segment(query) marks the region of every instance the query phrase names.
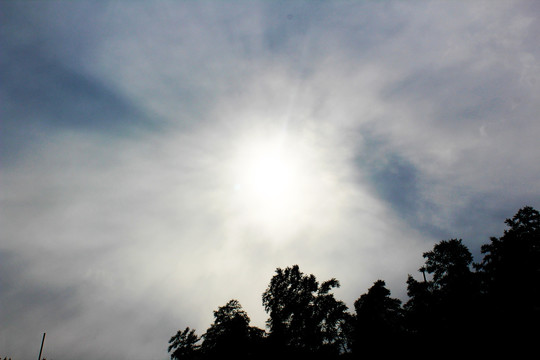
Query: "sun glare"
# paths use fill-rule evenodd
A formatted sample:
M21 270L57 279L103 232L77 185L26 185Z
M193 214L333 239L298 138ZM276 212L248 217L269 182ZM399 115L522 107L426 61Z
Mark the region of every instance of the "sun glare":
M250 154L244 167L243 183L245 190L249 195L258 198L262 201L284 200L279 198L290 190L294 182L294 170L291 165L281 154L279 150L269 150L265 149L262 151L258 151Z
M306 202L305 193L307 189L306 184L306 168L300 152L292 147L287 145L280 141L260 140L252 141L240 147L233 166L236 202L245 217L261 223L283 226L285 222L292 218L299 212Z

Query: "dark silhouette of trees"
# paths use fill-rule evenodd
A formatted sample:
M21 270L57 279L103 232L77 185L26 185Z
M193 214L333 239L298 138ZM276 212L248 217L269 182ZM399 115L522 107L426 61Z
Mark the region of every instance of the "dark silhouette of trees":
M376 355L389 355L393 354L392 348L384 346L389 343L395 344L400 342L403 335L403 313L400 300L395 298L390 297L391 292L386 288L384 280L377 280L367 293L362 295L355 301L354 306L356 314L353 317L353 330L352 349L354 353L361 354Z
M431 275L431 281L424 278L423 282L417 282L410 274L407 281L409 300L405 306L408 328L411 333L417 336L412 338L419 343L413 345L419 347L420 342L427 343L432 347L440 346L441 342L452 342L458 344L462 347L466 347L474 333L473 315L476 310L477 281L471 269L472 255L461 239L442 240L435 245L432 251L424 252L425 264L419 271Z
M270 317L267 322L270 331L269 340L277 352L284 354L312 354L317 353L338 354L343 346L345 341L341 325L345 320L347 307L343 302L336 300L330 292L332 288L339 287L339 282L335 279L328 280L319 285L314 275L304 275L299 269L298 265L284 269L278 268L263 296L263 304Z
M433 319L432 312L433 294L429 283L425 280L421 282L415 280L409 273L407 281L407 293L409 300L404 305L406 327L414 333L427 334L432 326L431 323ZM424 269L419 270L423 271Z
M171 359L175 359L179 360L184 359L194 359L197 357L198 351L200 347L196 344L201 339L195 334L195 330L192 330L187 326L184 331L179 331L169 340L169 344L168 351L171 355Z
M392 297L383 280L378 280L354 302L354 313L348 312L345 304L335 298L331 291L339 286L338 280L332 279L319 283L314 275L303 274L297 265L283 269L277 269L262 297L263 306L268 314L267 331L250 326L250 319L237 300L232 300L214 312L214 322L200 338L189 327L170 338L168 349L172 359L211 359L231 356L242 359L286 359L307 356L314 358L366 358L421 354L443 357L452 355L487 357L497 355L504 350L511 350L514 355L534 351L539 337L540 309L540 213L528 206L519 210L514 217L505 221L508 227L500 238L492 237L489 243L481 247L482 260L474 265L472 254L460 239L443 240L435 244L432 250L423 254L425 261L419 271L423 274L419 281L409 274L406 282L408 299L403 306L400 300Z
M214 322L200 338L196 335L195 331L188 327L183 331L178 331L169 341L168 351L172 359L180 360L185 359L210 359L226 356L234 357L236 359L244 359L260 357L264 348L264 340L265 334L264 330L249 326L250 320L247 314L242 308L238 300L232 299L228 303L214 311ZM202 344L197 343L202 340Z
M540 319L540 213L531 207L527 206L518 211L514 217L505 221L508 228L500 238L492 237L490 243L482 246L481 251L484 257L480 263L475 265L481 280L481 288L484 306L484 315L483 319L485 331L489 337L488 341L503 343L502 338L507 341L518 342L520 347L532 347L533 341L537 341L539 334L538 326Z
M259 344L264 334L263 330L255 328L249 326L250 319L237 300L233 299L223 306L214 311L214 322L203 336L204 340L201 347L203 353L208 356L221 355L233 356L236 358L243 358L248 356L253 353L256 349L255 345Z

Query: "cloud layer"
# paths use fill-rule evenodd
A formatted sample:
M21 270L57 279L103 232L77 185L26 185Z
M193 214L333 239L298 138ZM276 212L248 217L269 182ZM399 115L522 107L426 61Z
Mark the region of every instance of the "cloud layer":
M386 280L394 295L405 299L405 279L423 264L421 254L442 239L461 237L477 257L482 243L502 232L504 220L526 204L539 207L538 120L539 80L536 5L528 2L429 3L283 2L238 4L202 3L3 3L1 71L2 125L1 146L0 349L13 358L34 357L43 331L47 331L46 358L166 358L166 341L177 329L192 326L202 333L212 320L212 310L237 297L257 326L265 327L260 297L276 268L294 264L323 280L336 276L342 284L336 295L350 306L378 278ZM235 178L235 160L245 144L280 139L303 163L302 206L276 221L243 207Z

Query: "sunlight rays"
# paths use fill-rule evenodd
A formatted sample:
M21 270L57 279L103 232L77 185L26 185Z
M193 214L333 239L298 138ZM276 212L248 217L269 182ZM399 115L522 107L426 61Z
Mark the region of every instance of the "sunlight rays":
M300 194L302 178L300 164L296 155L291 153L289 149L269 141L262 143L258 141L246 145L235 162L235 193L251 211L263 211L270 215L278 215L274 213L293 208Z
M245 163L240 166L241 177L237 189L249 197L256 201L259 206L283 206L287 205L287 201L292 199L297 186L297 181L299 181L299 174L297 174L298 164L294 164L293 158L282 153L281 149L271 147L259 146L250 150L245 159Z
M240 141L233 156L230 171L234 188L233 193L233 212L237 221L247 226L280 233L301 225L303 216L311 206L313 189L316 185L314 173L316 170L310 160L309 155L313 155L314 150L309 148L298 139L294 142L280 134L280 136L251 136L245 141Z

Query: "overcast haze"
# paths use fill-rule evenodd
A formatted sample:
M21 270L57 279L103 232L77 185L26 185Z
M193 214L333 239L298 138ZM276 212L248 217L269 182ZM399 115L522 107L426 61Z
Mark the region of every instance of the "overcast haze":
M167 340L178 330L190 325L200 336L212 322L212 311L234 298L239 300L255 325L264 329L266 316L260 299L276 268L298 264L301 270L323 280L335 277L342 283L335 296L349 306L378 279L384 279L394 296L406 300L407 273L419 278L417 270L423 263L422 254L440 240L461 237L479 262L480 246L504 231L504 220L526 205L540 208L540 132L539 3L534 1L345 1L133 2L129 1L67 2L0 1L0 325L0 355L22 360L38 355L42 332L48 332L43 356L50 359L167 359Z

